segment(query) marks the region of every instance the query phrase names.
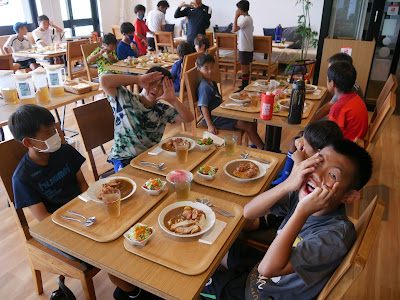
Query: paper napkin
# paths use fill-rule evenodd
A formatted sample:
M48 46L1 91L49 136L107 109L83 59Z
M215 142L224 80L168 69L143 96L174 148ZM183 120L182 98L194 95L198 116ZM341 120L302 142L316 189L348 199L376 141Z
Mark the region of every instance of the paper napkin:
M322 91L323 90L317 89L313 92L313 95L319 95Z
M202 236L199 240L199 242L211 245L211 244L215 243L214 242L221 233L226 226L226 222L216 219L216 221L213 228Z
M147 153L150 155L157 155L162 152L162 149L159 147L157 147L150 152Z
M224 140L221 138L209 132L205 131L204 133L203 131L203 138L207 138L210 137L213 141L215 145L220 146L224 145Z

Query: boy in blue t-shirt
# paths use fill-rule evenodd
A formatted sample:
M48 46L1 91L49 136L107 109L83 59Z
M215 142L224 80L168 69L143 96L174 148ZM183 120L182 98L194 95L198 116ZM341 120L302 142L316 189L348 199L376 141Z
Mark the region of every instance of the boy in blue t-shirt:
M204 53L199 56L196 61L197 68L203 77L198 88L198 105L204 118L202 119L201 124L208 127L208 131L214 134L218 134L218 129L223 129L228 130L239 129L243 130L248 134L251 144L263 150L264 144L257 132L257 124L234 119L231 119L212 115L212 111L222 103L222 99L216 83L213 79L215 70L215 60L210 54Z
M8 123L11 132L16 140L21 142L28 150L17 167L12 178L15 209L28 207L35 218L40 221L51 215L56 210L88 189L88 186L80 168L86 159L78 151L68 144L61 144L61 139L56 130L54 116L45 108L30 103L19 108L11 116ZM118 286L114 292L114 299L123 299L137 298L140 294L148 300L152 295L110 274L110 280ZM57 249L45 244L59 253L73 260L77 259Z
M186 42L183 42L178 45L177 50L177 55L178 55L180 59L174 63L171 69L171 73L173 80L173 85L176 93L180 92L181 75L183 60L185 55L191 54L193 51L193 46Z
M120 29L121 33L123 36L123 38L119 43L117 47L117 56L119 60L121 60L125 59L130 56L133 57L139 57L141 54L138 48L138 46L134 39L135 28L132 23L128 22L125 22L121 24Z

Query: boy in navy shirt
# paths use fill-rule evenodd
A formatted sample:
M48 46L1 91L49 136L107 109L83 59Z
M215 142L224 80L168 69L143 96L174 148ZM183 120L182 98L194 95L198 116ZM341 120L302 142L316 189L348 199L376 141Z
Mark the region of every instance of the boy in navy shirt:
M193 52L193 48L189 43L185 42L178 44L177 51L177 55L178 55L180 59L174 63L171 69L171 73L173 81L173 85L176 93L180 92L181 75L183 60L185 55L191 54Z
M117 56L119 60L121 60L125 59L130 56L133 57L138 57L141 55L137 44L134 40L135 36L134 37L135 29L135 28L132 23L128 22L125 22L121 24L120 29L121 33L123 36L123 38L119 43L117 47Z

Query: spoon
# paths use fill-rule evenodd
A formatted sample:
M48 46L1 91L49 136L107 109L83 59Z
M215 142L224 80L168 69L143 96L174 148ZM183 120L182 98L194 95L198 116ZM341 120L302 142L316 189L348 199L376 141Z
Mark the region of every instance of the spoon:
M94 222L96 219L96 217L93 217L87 218L84 216L70 210L68 210L68 214L69 212L70 214L78 216L82 218L86 221L90 221Z
M157 163L148 162L144 161L140 161L141 164L146 166L150 166L156 168L156 169L161 171L166 169L166 167L162 168L162 165L163 167L165 163L155 164Z
M266 164L270 164L271 162L265 159L255 156L249 154L243 150L242 154L240 154L241 157L245 159L252 158L257 160Z
M60 216L65 219L70 220L76 221L82 224L83 226L88 227L94 224L96 222L94 221L83 221L73 218L63 215Z

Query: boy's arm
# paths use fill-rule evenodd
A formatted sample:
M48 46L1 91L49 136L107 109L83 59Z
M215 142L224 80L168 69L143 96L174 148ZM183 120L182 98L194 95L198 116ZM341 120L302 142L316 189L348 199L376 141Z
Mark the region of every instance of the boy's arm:
M88 56L87 61L90 64L94 63L101 55L107 51L106 49L102 49L101 51L95 54L93 52Z
M131 45L131 49L135 52L137 57L141 56L140 55L140 51L139 51L137 46L135 42L131 42L130 47Z
M55 25L53 21L51 21L50 23L49 21L49 25L56 29L56 32L59 33L63 33L64 31L63 29Z
M240 30L240 26L238 26L237 22L240 15L240 13L239 9L237 9L235 15L234 23L233 25L233 29L232 27L233 32L238 32L236 31Z
M330 101L329 102L325 104L317 111L313 117L310 122L314 122L320 120L329 114L330 109L333 105L334 103Z
M182 6L183 7L186 5L185 2L182 2L181 4L176 10L174 14L174 18L178 18L187 16L188 15L187 11L188 13L188 9L186 6L186 8L182 10Z
M322 188L318 187L310 194L303 198L298 204L295 211L287 223L276 237L259 265L258 270L260 274L268 278L290 274L295 272L289 260L293 243L309 216L316 212L328 207L331 196L337 191L338 182L334 184L333 189L330 189L324 185Z
M147 40L144 34L143 36L141 33L136 33L137 37L141 39L141 40L140 42L147 46Z
M154 72L148 74L136 76L131 75L107 74L100 77L100 83L103 89L110 97L115 98L117 93L117 88L120 86L124 86L136 84L140 85L143 88L148 89L151 82L162 79L164 75L160 72Z
M44 220L47 217L51 215L46 209L42 201L39 203L35 204L28 207L33 216L39 221L40 221Z
M88 189L88 185L84 177L82 170L79 170L76 175L79 186L82 193L86 191Z
M314 165L320 161L319 154L318 153L308 159L294 165L293 169L288 179L271 189L257 196L244 207L244 218L253 220L266 215L270 213L270 208L281 199L286 195L291 192L298 190L301 186L306 176L314 170Z
M217 128L213 125L210 114L209 110L207 106L200 106L200 108L202 112L204 118L206 122L208 128L208 132L215 134L218 134L218 132Z

